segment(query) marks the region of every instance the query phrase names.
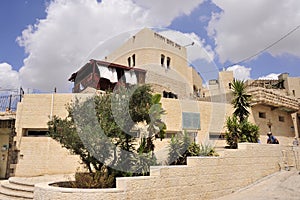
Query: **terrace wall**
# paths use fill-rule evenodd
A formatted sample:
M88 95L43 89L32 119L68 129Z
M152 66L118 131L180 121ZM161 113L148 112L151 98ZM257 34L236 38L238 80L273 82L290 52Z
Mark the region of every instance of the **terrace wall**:
M239 145L239 150L225 150L224 155L217 157L189 157L186 166L163 166L151 167L150 177L127 177L117 178L117 187L109 189L78 189L51 187L46 183L36 184L34 192L34 199L38 200L63 199L95 199L163 199L212 199L229 194L262 178L278 171L286 166L295 166L295 160L299 161L299 147L291 147L280 145L254 144L248 144L244 143Z

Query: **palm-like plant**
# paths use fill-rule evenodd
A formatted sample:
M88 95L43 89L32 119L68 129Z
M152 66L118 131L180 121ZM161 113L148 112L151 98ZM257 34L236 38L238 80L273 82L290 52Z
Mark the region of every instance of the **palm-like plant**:
M233 95L232 104L234 106L235 110L233 114L238 117L240 123L246 119L249 115L250 114L248 110L247 110L250 106L251 95L248 95L246 92L246 87L243 81L238 80L234 80L232 84L232 91Z
M258 130L259 132L259 127L247 121L249 114L248 108L250 107L251 95L248 95L246 91L246 87L243 81L238 80L234 80L232 84L232 90L233 98L231 103L235 109L232 118L228 116L226 123L227 130L226 135L226 140L230 148L238 148L238 142L257 142L259 137Z

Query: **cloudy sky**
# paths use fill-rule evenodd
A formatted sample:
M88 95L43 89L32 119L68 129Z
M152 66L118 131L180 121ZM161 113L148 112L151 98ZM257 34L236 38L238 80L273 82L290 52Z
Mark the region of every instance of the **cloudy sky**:
M292 76L300 76L300 4L298 0L187 0L88 0L0 0L0 89L17 88L21 86L46 92L52 91L55 86L59 92L69 92L72 86L67 80L69 76L95 55L95 49L102 49L98 52L97 59L106 55L125 38L119 36L144 27L151 27L181 44L186 45L193 41L196 45L187 47L189 55L188 62L199 71L202 77L207 80L215 77L219 69L233 70L236 78L242 79L273 78L283 72L288 72Z

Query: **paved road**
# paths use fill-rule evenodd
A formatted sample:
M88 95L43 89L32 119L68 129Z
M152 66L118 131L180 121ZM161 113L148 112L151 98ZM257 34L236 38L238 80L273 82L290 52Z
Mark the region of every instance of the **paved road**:
M300 200L300 176L299 172L294 170L295 171L284 171L278 172L263 179L249 186L229 195L216 199L219 200Z

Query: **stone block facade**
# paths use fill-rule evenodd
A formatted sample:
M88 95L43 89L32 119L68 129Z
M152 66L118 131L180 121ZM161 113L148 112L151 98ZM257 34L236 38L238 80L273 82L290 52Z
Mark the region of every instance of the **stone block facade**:
M244 143L239 145L239 150L225 150L224 155L219 157L189 157L187 161L187 165L181 166L161 166L151 167L150 177L129 177L117 178L117 187L110 189L89 189L87 190L51 187L47 183L37 184L34 191L34 199L38 200L63 199L80 199L81 196L85 199L111 199L121 199L125 200L130 199L161 199L165 200L174 199L212 199L229 194L262 178L278 171L286 166L296 166L296 161L299 161L299 147L292 148L281 145L251 144ZM286 158L290 163L284 163L283 152L288 152Z

